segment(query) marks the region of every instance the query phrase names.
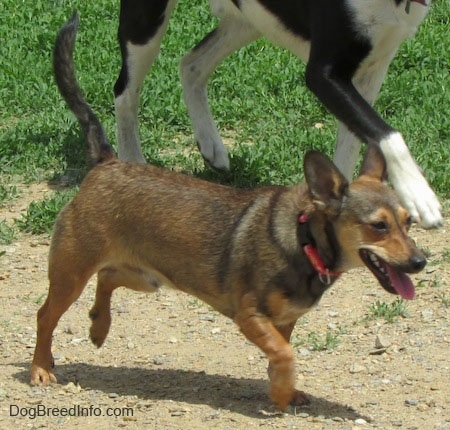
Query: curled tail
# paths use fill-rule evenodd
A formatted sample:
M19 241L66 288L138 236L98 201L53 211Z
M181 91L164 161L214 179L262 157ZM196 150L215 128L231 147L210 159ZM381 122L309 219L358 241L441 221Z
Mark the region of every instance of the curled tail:
M63 25L59 32L55 43L53 59L54 74L59 91L66 102L69 108L75 115L83 131L86 141L88 160L89 165L92 167L111 158L115 158L115 153L109 142L105 132L99 120L86 101L76 79L73 58L73 54L79 19L76 11L72 18Z

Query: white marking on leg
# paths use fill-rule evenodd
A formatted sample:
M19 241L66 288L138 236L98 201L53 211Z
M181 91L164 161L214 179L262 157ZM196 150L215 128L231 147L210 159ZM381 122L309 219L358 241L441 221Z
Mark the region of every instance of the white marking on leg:
M144 45L127 44L127 60L128 79L126 87L122 94L115 98L115 109L117 128L118 155L121 160L131 162L145 163L146 161L142 153L139 135L138 113L139 107L139 94L144 80L151 66L159 53L161 41L166 31L171 12L176 4L175 0L168 1L168 3L165 13L165 19L154 36Z
M228 153L221 139L209 107L207 95L207 80L218 64L231 53L246 45L257 38L259 34L247 22L233 16L227 16L220 23L215 32L186 55L181 62L180 69L184 97L194 130L195 137L204 158L214 167L220 170L229 170L229 165Z
M375 46L367 58L361 63L354 76L352 82L355 87L363 98L372 106L375 102L387 72L390 63L397 49L397 45L395 43L384 41ZM336 150L334 156L334 162L348 180L352 179L359 155L361 146L360 140L343 124L339 123ZM377 144L379 142L368 142Z
M386 159L388 176L403 203L413 218L426 228L439 227L442 223L441 206L436 196L430 187L416 163L413 159L400 133L394 132L381 141L380 147Z
M302 38L286 27L278 17L272 13L257 0L241 0L241 8L242 14L257 31L271 42L276 45L287 49L299 58L305 62L308 60L310 51L310 42Z
M343 123L339 123L338 128L337 141L333 159L334 163L350 183L353 179L354 173L358 160L361 146L361 142L359 140Z

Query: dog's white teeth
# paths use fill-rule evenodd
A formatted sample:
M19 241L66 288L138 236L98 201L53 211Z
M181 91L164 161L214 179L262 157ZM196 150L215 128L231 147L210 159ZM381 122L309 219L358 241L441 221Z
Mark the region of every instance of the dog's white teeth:
M378 259L374 254L370 254L370 258L373 263L379 267L379 263Z

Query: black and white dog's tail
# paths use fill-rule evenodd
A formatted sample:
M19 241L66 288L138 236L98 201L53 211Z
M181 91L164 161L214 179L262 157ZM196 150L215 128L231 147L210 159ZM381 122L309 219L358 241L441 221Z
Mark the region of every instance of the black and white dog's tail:
M75 115L83 131L86 140L88 163L92 167L111 158L115 158L115 154L113 149L99 120L86 101L76 79L73 57L75 42L79 21L78 14L75 12L71 19L64 24L60 30L55 43L53 59L54 74L59 91L66 102L69 108Z

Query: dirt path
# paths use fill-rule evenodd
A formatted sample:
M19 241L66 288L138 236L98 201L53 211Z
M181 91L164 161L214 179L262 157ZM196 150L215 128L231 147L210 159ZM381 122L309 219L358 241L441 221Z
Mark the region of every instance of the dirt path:
M48 388L31 388L28 383L30 366L35 340L35 315L47 292L46 265L49 242L47 237L24 237L12 245L0 247L7 252L0 259L0 298L2 305L0 320L0 429L74 429L80 427L87 429L249 429L257 428L280 429L450 429L450 220L446 219L445 228L430 232L415 228L411 234L430 255L427 270L413 278L418 285L416 300L407 303L408 317L398 317L390 324L382 318L369 319L371 306L376 300L390 305L395 298L384 291L367 270L358 270L343 276L325 296L318 308L299 321L293 335L295 345L299 387L311 395L311 405L275 414L266 395L268 384L266 371L267 361L257 348L247 342L232 323L194 298L169 290L146 296L121 289L113 297L113 326L104 346L97 350L88 339L89 320L87 313L93 302L94 286L93 281L61 321L54 336L54 353L59 384ZM18 202L0 218L16 216L25 206ZM335 347L330 351L320 350L325 344ZM38 196L46 190L37 189Z

